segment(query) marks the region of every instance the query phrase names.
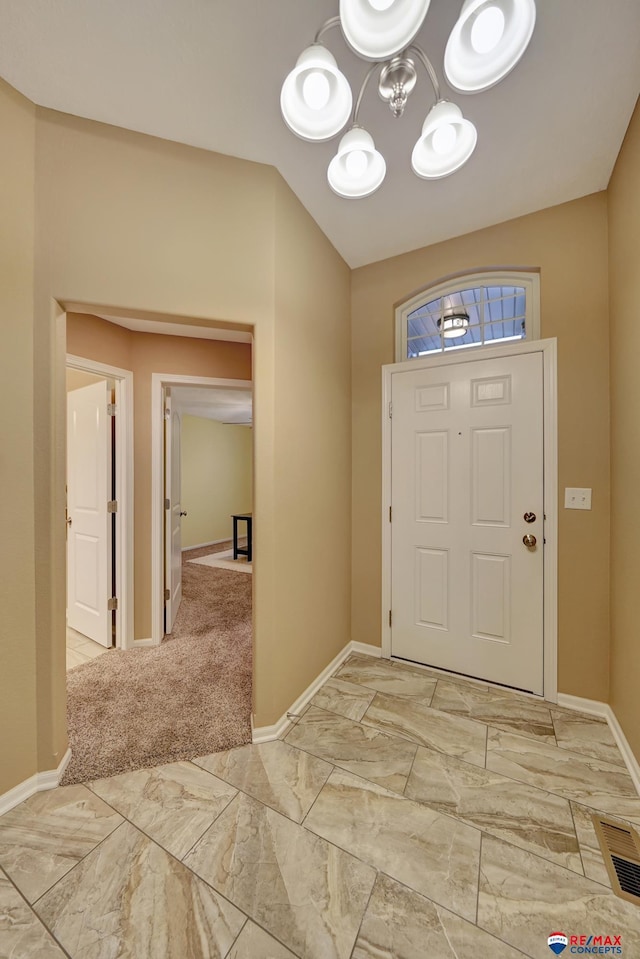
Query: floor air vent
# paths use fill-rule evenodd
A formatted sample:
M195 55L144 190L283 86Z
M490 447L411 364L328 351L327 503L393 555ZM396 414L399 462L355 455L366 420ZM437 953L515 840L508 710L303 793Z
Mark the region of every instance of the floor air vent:
M640 837L635 830L622 824L595 814L593 820L614 893L627 901L640 905Z

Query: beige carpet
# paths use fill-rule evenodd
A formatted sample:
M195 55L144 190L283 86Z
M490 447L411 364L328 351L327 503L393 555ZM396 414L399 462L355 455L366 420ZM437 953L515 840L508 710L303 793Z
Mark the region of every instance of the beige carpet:
M211 552L201 557L189 559L188 562L213 568L229 569L234 571L238 571L251 574L253 564L249 563L246 556L239 556L235 561L233 558L233 548L230 549L216 552Z
M67 676L68 702L67 713L72 759L64 775L63 784L75 783L227 749L250 741L252 654L251 577L183 561L183 599L172 634L157 648L112 652L71 670ZM184 554L184 560L212 550L208 548Z

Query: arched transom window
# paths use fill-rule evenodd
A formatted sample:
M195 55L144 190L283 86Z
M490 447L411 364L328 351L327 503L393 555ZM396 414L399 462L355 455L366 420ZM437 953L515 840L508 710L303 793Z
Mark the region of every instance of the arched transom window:
M500 344L518 340L539 338L539 275L534 273L504 272L475 274L456 278L427 289L397 309L396 318L397 362L443 352Z

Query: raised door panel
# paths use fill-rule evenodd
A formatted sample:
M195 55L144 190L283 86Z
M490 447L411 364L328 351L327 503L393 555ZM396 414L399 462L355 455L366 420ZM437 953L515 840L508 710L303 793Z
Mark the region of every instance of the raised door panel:
M444 630L448 629L449 565L449 552L445 550L418 548L416 552L415 569L415 620L417 625Z
M472 464L471 473L472 491L471 495L472 507L472 521L473 525L509 527L511 523L511 476L512 472L511 453L511 427L500 427L498 428L478 428L472 430Z
M511 635L511 557L478 553L472 555L472 591L471 604L472 616L471 631L474 638L509 644Z
M73 567L68 573L73 576L72 591L75 606L90 614L100 616L100 604L101 598L100 581L101 563L99 538L82 533L73 533L75 560Z
M449 440L447 431L416 432L415 472L416 520L422 523L448 523L449 454Z
M447 383L440 383L418 388L415 392L415 408L416 412L435 412L449 409L450 405L450 385Z

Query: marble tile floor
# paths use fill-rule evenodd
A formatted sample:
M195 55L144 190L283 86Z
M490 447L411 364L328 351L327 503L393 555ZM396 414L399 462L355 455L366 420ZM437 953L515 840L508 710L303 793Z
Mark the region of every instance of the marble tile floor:
M613 895L591 820L592 812L605 812L625 823L640 823L640 801L607 724L596 718L407 665L353 655L323 686L282 739L37 794L0 818L0 956L21 959L422 959L504 959L549 957L549 934L621 936L623 958L640 957L640 908Z
M108 652L109 648L97 643L73 629L67 626L66 631L66 671L90 661L95 658Z

